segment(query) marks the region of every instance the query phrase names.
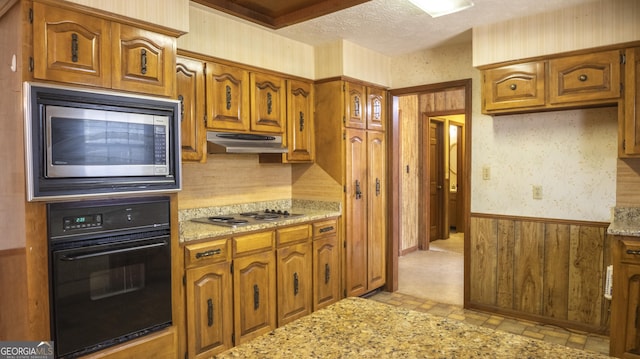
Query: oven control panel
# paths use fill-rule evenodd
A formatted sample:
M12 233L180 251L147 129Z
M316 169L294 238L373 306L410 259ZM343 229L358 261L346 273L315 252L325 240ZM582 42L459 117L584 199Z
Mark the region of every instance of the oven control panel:
M93 214L89 215L80 215L65 217L63 219L63 227L65 230L86 228L101 227L102 225L102 214Z

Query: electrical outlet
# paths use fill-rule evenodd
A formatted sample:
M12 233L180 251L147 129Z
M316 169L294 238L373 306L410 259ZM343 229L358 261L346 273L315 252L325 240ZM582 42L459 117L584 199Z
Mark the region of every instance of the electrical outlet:
M533 199L540 200L541 200L543 196L542 187L541 185L533 185L532 188L533 195Z
M483 166L482 171L482 179L485 180L489 180L491 177L491 171L489 166Z

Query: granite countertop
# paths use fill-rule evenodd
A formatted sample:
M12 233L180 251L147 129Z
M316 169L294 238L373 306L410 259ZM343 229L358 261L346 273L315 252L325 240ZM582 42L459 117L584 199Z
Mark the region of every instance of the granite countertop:
M183 210L179 212L180 242L186 242L209 238L220 237L260 230L279 227L342 216L340 203L332 202L293 200L278 201L251 203L227 206L202 208ZM304 214L304 216L294 217L274 223L270 222L236 227L234 228L190 221L195 218L246 212L259 211L263 211L265 208L287 210L291 213L295 213Z
M216 358L397 358L609 358L601 354L583 351L563 346L447 319L362 298L347 298L288 324L260 337L219 354Z
M618 207L614 209L613 219L608 228L607 233L612 235L629 236L633 236L640 237L640 208L630 207L632 208L624 207Z

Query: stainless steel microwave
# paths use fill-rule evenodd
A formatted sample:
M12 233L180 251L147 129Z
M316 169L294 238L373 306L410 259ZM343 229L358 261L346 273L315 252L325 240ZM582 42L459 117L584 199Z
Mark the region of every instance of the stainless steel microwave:
M109 91L99 91L35 83L25 83L25 133L28 200L51 200L82 197L93 197L142 192L170 192L180 190L180 106L178 101Z

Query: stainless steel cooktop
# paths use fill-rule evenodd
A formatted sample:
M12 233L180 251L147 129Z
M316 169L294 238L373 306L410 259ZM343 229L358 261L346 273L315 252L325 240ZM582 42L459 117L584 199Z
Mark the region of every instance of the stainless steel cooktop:
M247 212L224 215L196 218L192 219L192 221L234 228L254 224L274 222L282 221L290 218L301 217L305 214L291 213L286 210L277 210L267 209L262 212Z

